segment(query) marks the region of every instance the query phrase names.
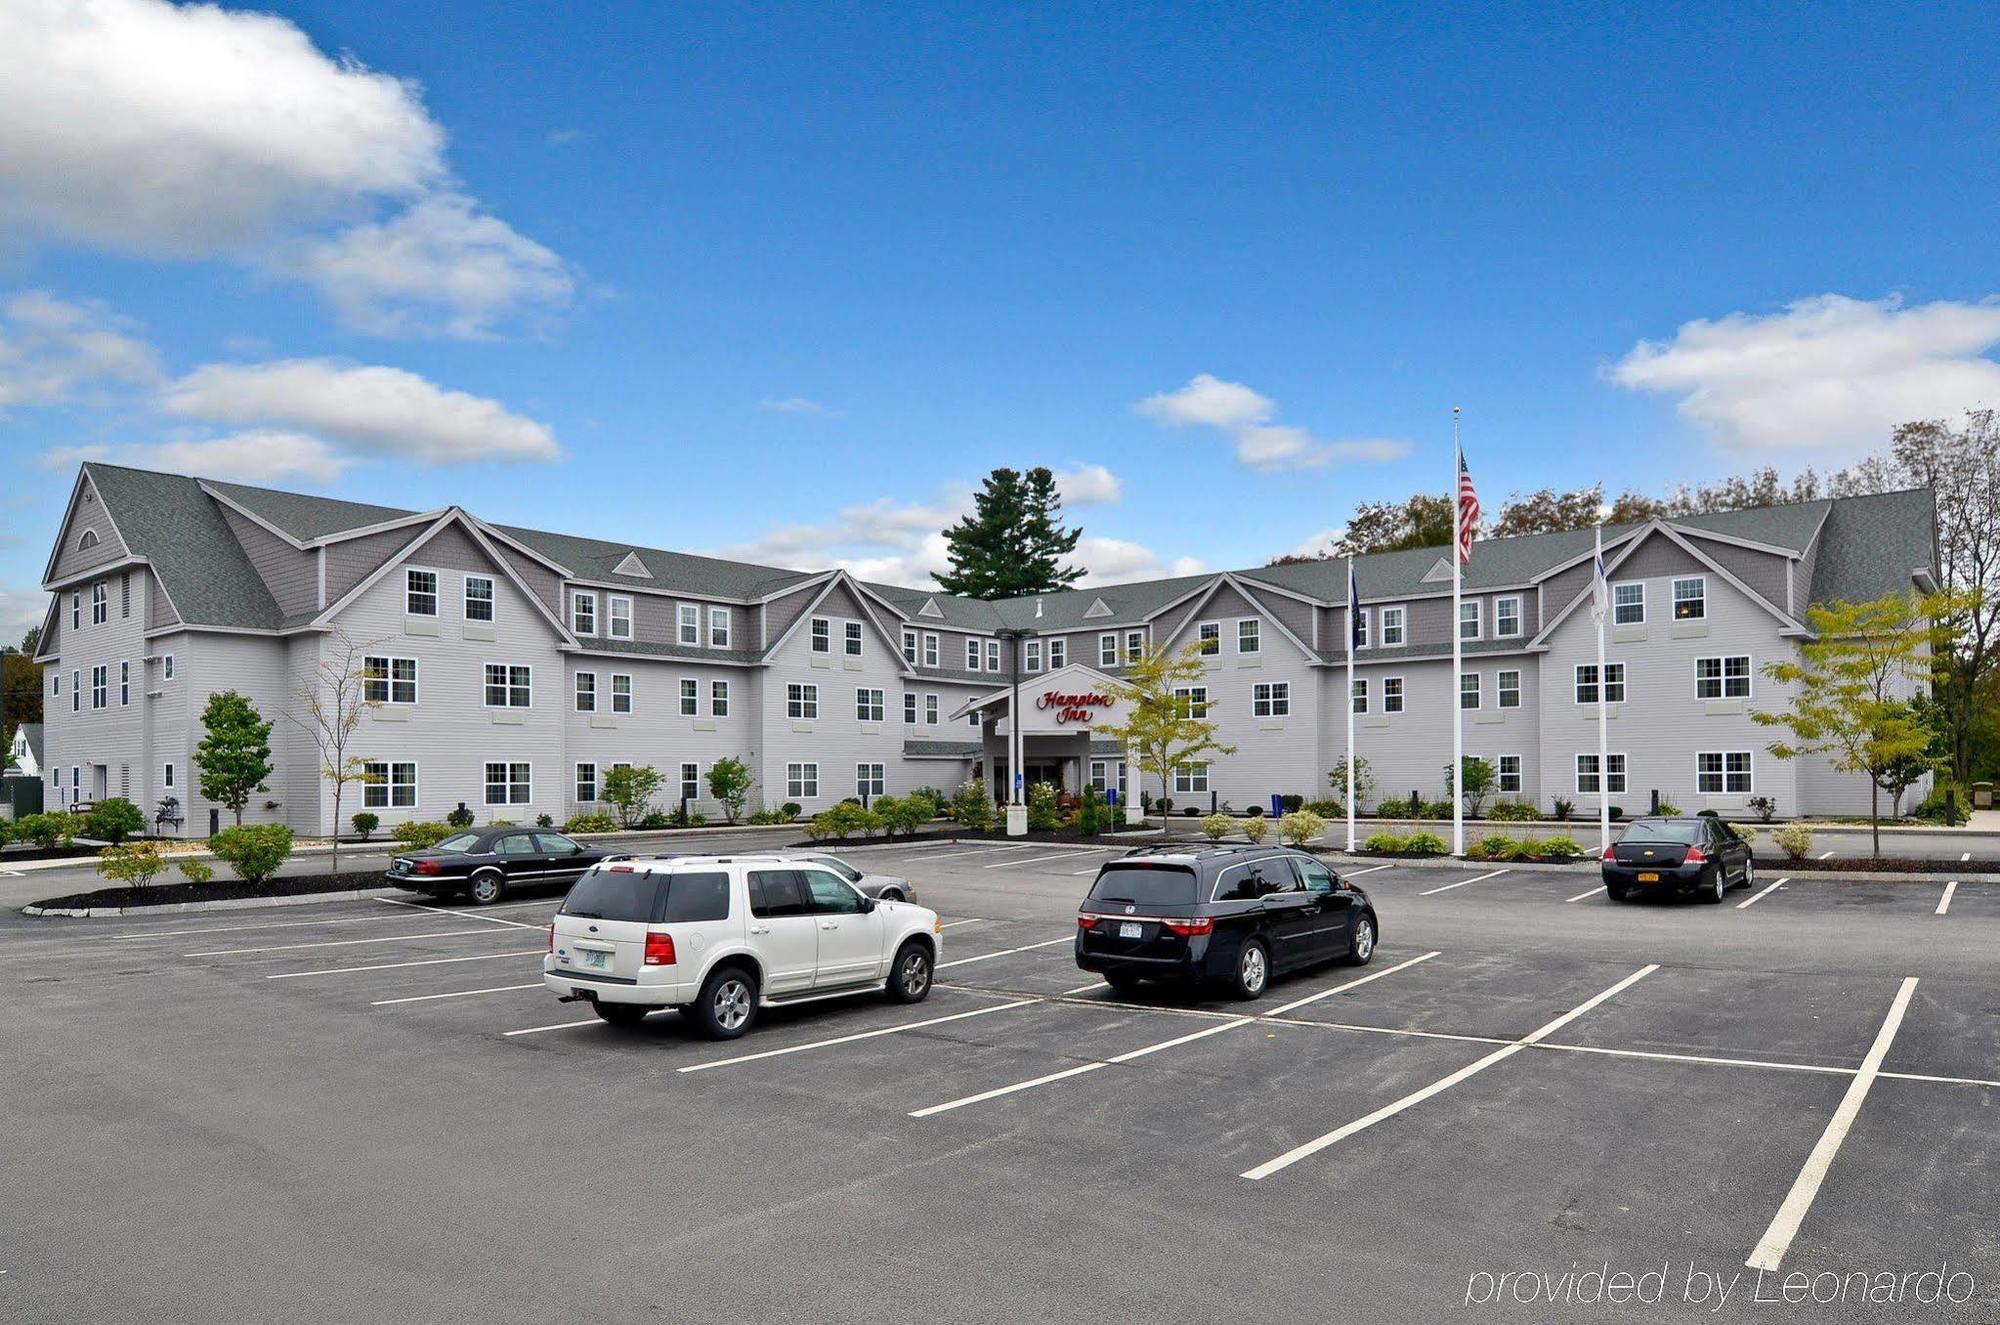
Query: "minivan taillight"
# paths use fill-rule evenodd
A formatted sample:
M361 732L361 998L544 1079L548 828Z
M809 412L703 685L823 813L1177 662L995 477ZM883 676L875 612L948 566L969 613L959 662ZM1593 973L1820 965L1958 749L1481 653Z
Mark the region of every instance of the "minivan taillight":
M1167 918L1160 922L1170 931L1179 936L1188 937L1210 934L1214 925L1213 917L1203 916L1186 918Z
M649 966L675 965L677 961L673 938L670 934L650 933L646 936L643 963Z
M1085 930L1093 930L1100 918L1096 915L1084 914L1079 914L1077 918L1078 928Z

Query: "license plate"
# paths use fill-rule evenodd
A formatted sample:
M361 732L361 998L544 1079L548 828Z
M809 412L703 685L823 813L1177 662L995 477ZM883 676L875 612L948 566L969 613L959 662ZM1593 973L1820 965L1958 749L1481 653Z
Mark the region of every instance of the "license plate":
M1645 883L1657 883L1660 879L1660 875L1655 872L1642 872L1637 875L1638 882Z
M584 967L595 969L609 969L611 954L602 951L588 950L582 950L581 954Z
M1119 928L1119 937L1126 939L1136 939L1141 937L1143 933L1143 927L1141 923L1135 922L1121 922Z

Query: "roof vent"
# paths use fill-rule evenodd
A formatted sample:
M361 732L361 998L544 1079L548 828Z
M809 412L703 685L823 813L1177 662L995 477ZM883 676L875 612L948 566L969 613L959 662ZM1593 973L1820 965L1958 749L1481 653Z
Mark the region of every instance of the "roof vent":
M1445 582L1451 579L1452 572L1448 558L1440 557L1430 570L1422 578L1422 582L1427 583Z
M1112 610L1102 598L1095 598L1084 613L1085 618L1096 618L1113 615Z
M615 567L614 573L643 578L653 578L649 570L640 558L636 551L631 551Z
M933 598L927 598L919 610L918 615L929 618L942 619L944 614Z

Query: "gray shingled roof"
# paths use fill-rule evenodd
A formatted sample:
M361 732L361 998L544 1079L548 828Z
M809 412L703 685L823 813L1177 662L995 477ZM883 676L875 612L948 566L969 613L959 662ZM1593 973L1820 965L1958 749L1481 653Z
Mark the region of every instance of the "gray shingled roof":
M1935 541L1936 510L1934 493L1926 489L1843 499L1831 503L1815 567L1810 597L1814 604L1867 601L1909 587L1912 573L1926 567L1935 575L1937 564Z
M283 621L279 609L226 522L219 507L192 478L91 462L84 467L131 552L150 560L176 610L187 624L277 630Z
M403 518L418 512L211 480L202 481L297 540L308 541Z
M509 526L494 526L503 533L565 567L578 577L659 590L676 590L738 598L754 598L810 579L815 572L800 572L642 546ZM616 566L635 551L651 573L651 578L617 573Z
M979 742L947 741L907 739L903 743L904 757L977 758L982 752Z

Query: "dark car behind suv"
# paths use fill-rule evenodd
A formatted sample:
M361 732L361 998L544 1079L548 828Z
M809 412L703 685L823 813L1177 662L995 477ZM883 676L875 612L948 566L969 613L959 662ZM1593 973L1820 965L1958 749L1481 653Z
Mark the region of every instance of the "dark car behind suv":
M1719 905L1730 887L1751 885L1755 879L1751 846L1732 826L1712 816L1665 818L1640 818L1627 825L1618 841L1606 849L1601 858L1601 873L1609 899L1620 902L1640 893L1672 891L1696 896L1706 902Z
M454 833L430 848L401 852L394 856L385 876L394 884L441 898L460 894L481 905L496 903L510 891L532 887L570 885L593 865L626 858L625 854L585 845L551 829L497 826Z
M1379 941L1379 921L1368 895L1307 853L1277 848L1233 847L1139 849L1105 863L1079 912L1074 954L1079 968L1101 974L1116 990L1129 991L1147 979L1184 981L1223 987L1244 1000L1260 997L1273 975L1336 959L1367 964Z

